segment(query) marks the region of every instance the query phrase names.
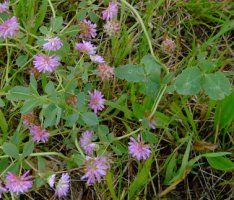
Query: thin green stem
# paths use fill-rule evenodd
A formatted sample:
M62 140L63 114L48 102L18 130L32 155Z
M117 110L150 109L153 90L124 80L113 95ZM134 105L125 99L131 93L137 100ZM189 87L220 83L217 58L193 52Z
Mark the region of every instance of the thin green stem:
M5 78L7 84L8 82L8 80L9 76L8 78L9 71L10 57L10 53L8 44L8 40L6 40L6 45L7 43L6 47L7 55L7 62L6 71Z
M167 85L165 85L162 87L161 88L157 97L155 100L154 104L152 108L151 113L149 117L149 119L152 119L153 116L156 111L160 101L167 87Z
M67 157L60 153L56 152L39 152L37 153L32 153L28 156L31 157L46 156L54 156L52 155L60 157L66 160L67 160L71 159ZM4 156L0 156L0 159L7 158L11 157L7 155L2 155ZM20 154L20 158L22 155L23 154Z
M53 16L54 19L56 16L55 10L51 1L52 0L48 0L48 2L51 8Z
M160 60L154 53L153 46L152 48L152 43L147 30L142 19L139 14L137 10L130 4L125 0L121 0L121 2L125 4L128 8L129 7L132 12L136 15L137 19L139 22L143 30L147 40L150 50L151 54L154 58L156 61L157 62L161 65L163 69L166 73L167 75L169 72L167 66L164 65Z
M125 138L129 137L140 131L142 128L138 128L138 129L131 132L127 134L116 138L116 140L121 140Z
M86 157L85 156L81 148L80 147L78 142L76 138L75 143L75 145L79 152L82 156L82 157Z

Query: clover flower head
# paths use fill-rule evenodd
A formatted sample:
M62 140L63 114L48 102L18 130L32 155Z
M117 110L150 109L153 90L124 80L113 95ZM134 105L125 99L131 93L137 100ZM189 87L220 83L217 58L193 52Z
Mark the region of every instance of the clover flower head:
M16 17L14 16L9 19L3 22L0 26L0 36L4 38L12 38L18 31L19 33L19 25Z
M49 37L45 39L46 43L43 44L43 48L46 50L52 51L56 51L60 49L63 45L63 43L59 37Z
M40 142L44 143L48 141L49 137L49 133L44 129L39 126L35 125L33 125L29 128L30 132L31 136L32 134L32 140L36 142Z
M143 160L141 159L145 160L149 157L151 152L150 150L150 146L148 144L144 144L144 141L141 140L141 137L139 133L137 140L136 140L132 137L130 137L130 141L131 140L128 144L129 144L128 148L129 150L129 154L133 157L134 157L138 160Z
M10 172L9 171L6 177L5 184L7 189L11 192L16 193L17 196L20 193L24 193L28 191L28 190L32 188L33 184L32 177L28 175L29 173L29 171L26 171L22 176L18 176Z
M45 55L41 54L38 54L34 56L34 58L33 62L34 66L39 72L44 72L42 73L48 72L52 72L61 64L60 61L60 57L54 55L50 56Z
M107 20L112 20L113 17L117 15L118 9L118 8L117 4L113 1L111 1L110 3L109 1L109 5L102 13L102 19Z
M81 33L80 31L80 38L89 38L87 39L95 38L97 34L96 31L96 29L97 25L92 23L90 20L84 20L79 23Z
M105 101L103 94L99 91L98 90L94 90L94 92L91 92L89 91L90 98L88 106L96 113L99 111L102 111L104 109L104 105Z
M92 185L96 181L100 183L101 182L101 178L106 176L106 170L110 168L110 166L106 157L100 157L92 158L88 156L87 155L85 159L84 170L85 174L81 178L81 180L86 179L87 179L87 183L88 185Z

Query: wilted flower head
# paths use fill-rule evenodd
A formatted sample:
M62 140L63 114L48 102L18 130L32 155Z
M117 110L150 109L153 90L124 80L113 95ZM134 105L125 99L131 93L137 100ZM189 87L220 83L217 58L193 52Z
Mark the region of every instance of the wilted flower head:
M48 141L49 137L49 133L44 129L39 126L35 125L32 125L29 130L30 130L30 133L32 136L33 141L37 142L41 142L44 143Z
M161 45L164 52L167 53L173 53L176 47L174 40L170 39L172 38L166 37L165 37Z
M91 92L89 91L90 98L88 106L96 113L99 111L103 110L104 108L105 99L102 97L104 97L102 93L99 91L95 89L94 92Z
M28 177L29 171L26 171L22 176L18 176L10 172L9 171L6 177L5 184L7 189L11 192L13 192L17 194L26 192L31 188L32 188L33 183L32 178L33 177L29 176Z
M93 62L98 63L104 63L105 61L103 57L99 55L90 55L90 58Z
M67 196L69 190L69 186L70 178L68 174L69 173L63 173L60 179L56 185L55 192L56 196L60 197Z
M81 148L85 151L86 154L90 156L93 155L93 151L95 146L96 146L94 142L93 144L92 141L93 131L87 131L83 132L80 138L80 144Z
M36 68L32 67L29 71L30 74L33 74L36 79L40 79L39 78L41 74L41 72L39 72Z
M91 42L82 41L82 43L76 43L76 49L81 52L87 54L92 55L96 53L96 48L95 46L91 44Z
M84 20L79 23L79 24L81 32L80 34L80 38L93 38L97 35L96 30L97 25L92 23L90 20Z
M14 16L9 19L3 22L0 26L0 36L4 38L10 38L14 36L19 30L19 25L16 17Z
M88 185L90 185L94 183L95 181L100 182L101 182L101 177L107 176L106 175L106 170L110 168L108 161L106 157L99 157L93 158L86 156L85 160L84 169L84 176L81 177L81 180L86 179L88 179L87 182Z
M3 187L2 186L0 181L0 200L2 198L2 194L3 192L7 192L7 189Z
M120 25L119 22L115 21L107 21L105 25L104 26L104 31L110 36L114 36L118 34L116 33L118 33L120 29Z
M68 98L66 100L67 105L71 105L75 107L77 107L78 101L76 96L75 95L72 95L68 96Z
M23 123L26 128L27 128L34 124L36 120L35 116L33 112L32 112L22 115Z
M7 12L9 11L9 1L5 1L2 3L0 3L0 13Z
M109 5L107 9L102 12L102 18L105 20L110 20L115 16L117 15L118 9L117 5L114 1L110 1L112 2L109 2Z
M46 50L52 51L56 51L60 49L63 45L63 43L59 37L48 37L50 38L46 38L45 41L47 41L44 45L43 43L43 48Z
M151 151L150 150L150 146L148 144L144 144L144 141L141 140L141 136L139 134L137 140L136 140L132 137L130 137L131 142L127 143L130 145L128 147L130 155L134 157L138 160L142 160L140 159L146 160L149 156Z
M100 64L97 69L97 75L103 80L108 80L113 77L114 73L114 68L111 67L105 64Z
M60 57L54 55L50 56L45 55L41 54L38 54L34 56L34 58L33 63L35 68L40 72L52 72L62 63L58 62L60 61Z

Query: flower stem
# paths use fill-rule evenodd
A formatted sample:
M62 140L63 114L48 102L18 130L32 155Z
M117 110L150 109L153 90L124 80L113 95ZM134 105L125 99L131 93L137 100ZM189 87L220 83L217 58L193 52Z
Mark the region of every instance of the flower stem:
M51 8L53 16L54 19L56 16L55 10L51 1L52 0L48 0L48 2Z

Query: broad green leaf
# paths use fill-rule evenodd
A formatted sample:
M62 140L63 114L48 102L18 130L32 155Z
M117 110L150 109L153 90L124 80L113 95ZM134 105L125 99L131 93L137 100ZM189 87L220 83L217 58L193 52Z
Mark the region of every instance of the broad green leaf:
M200 69L196 67L191 67L193 68L188 68L184 70L183 71L180 75L177 76L175 83L175 87L176 91L180 94L187 95L194 95L198 93L200 91L201 87L201 81L202 75Z
M16 86L14 87L10 90L9 90L7 95L6 96L7 99L10 100L17 101L24 100L28 100L32 98L32 94L31 96L29 88L21 86Z
M25 101L23 106L21 107L20 112L20 113L25 114L32 111L33 109L34 108L40 105L41 105L42 101L41 103L40 99L39 99L33 98L35 99L31 99L27 101Z
M44 26L41 26L39 29L42 34L47 35L49 32L48 28Z
M147 55L143 57L141 61L141 64L144 65L145 73L146 77L151 81L158 83L160 83L160 79L161 67L154 59L151 55Z
M85 19L86 17L86 15L87 11L85 10L80 10L77 14L76 16L79 21L81 21Z
M121 66L117 68L115 68L115 74L117 78L123 79L129 82L144 82L145 80L145 74L143 66L130 64L126 64L128 65Z
M32 152L33 154L34 146L34 142L32 141L30 141L24 144L22 156L25 157L29 156Z
M45 120L44 118L44 122L43 124L45 128L55 125L56 121L57 109L54 104L50 104L47 108L43 109L43 113Z
M150 158L146 160L143 166L143 167L139 172L134 180L131 184L129 188L129 199L133 199L136 195L138 195L140 191L145 185L149 180L148 176L151 168L152 160L153 162L152 156L150 156Z
M207 160L211 167L213 167L215 169L223 171L233 171L234 169L234 163L229 159L225 157L206 157Z
M16 60L16 64L18 67L22 67L27 63L28 59L28 55L20 55Z
M219 100L217 99L222 99L227 95L229 94L230 90L230 84L229 80L225 77L223 73L219 72L217 72L213 74L208 74L204 75L202 83L202 86L205 91L206 94L212 99Z
M79 114L77 113L73 113L75 114L70 115L65 118L66 120L65 126L71 127L75 124L76 124L77 121L79 117Z
M96 114L92 112L87 112L83 114L82 117L83 120L87 125L92 126L99 124L98 123L98 118Z
M49 81L45 88L45 92L48 94L50 94L54 92L55 90L54 83L50 81Z
M98 132L97 133L99 138L101 142L109 142L107 135L109 134L109 131L108 126L103 125L99 125L101 126L98 126Z
M3 150L5 154L12 157L16 159L19 159L20 158L18 149L17 149L16 145L15 145L11 143L4 143L2 147L3 147Z
M216 127L219 122L219 124L220 129L221 129L227 126L231 125L234 119L234 93L231 94L231 95L224 97L226 98L222 100L217 107L215 113L215 118L214 122L215 126Z
M59 31L62 27L63 23L63 19L60 15L60 17L52 18L51 21L51 26L53 31L55 32Z

